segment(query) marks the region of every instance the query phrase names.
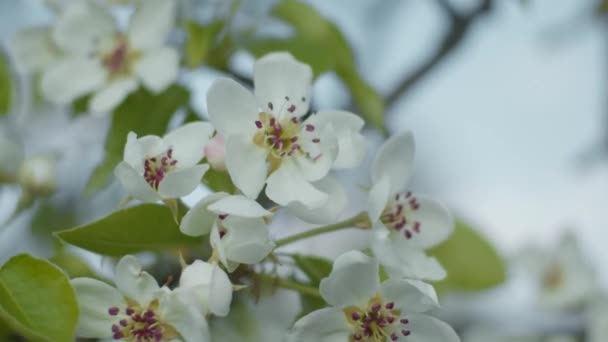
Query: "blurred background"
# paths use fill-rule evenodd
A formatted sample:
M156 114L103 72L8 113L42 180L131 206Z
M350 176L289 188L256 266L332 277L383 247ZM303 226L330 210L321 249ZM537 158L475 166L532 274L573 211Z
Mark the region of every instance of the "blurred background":
M287 50L312 65L317 76L313 96L314 108L345 108L362 115L367 121L365 134L371 139L369 160L386 135L411 129L417 144L416 168L412 188L441 200L451 208L460 225L473 229L497 258L497 264L458 263L453 270L475 278L494 273L499 274L486 285L445 287L441 315L459 329L466 341L608 341L608 305L598 307L608 282L605 264L608 259L608 94L608 3L600 0L364 0L304 1L306 11L291 11L282 1L229 1L181 0L178 20L194 23L172 36L172 43L191 48L178 82L190 91L190 111L205 118L205 92L215 77L226 73L250 83L255 56L273 50ZM66 109L41 103L36 94L36 78L17 70L10 46L15 33L27 27L52 23L60 1L23 0L0 2L0 38L3 48L2 75L10 81L2 84L0 99L9 103L5 117L0 116L0 157L5 168L18 167L19 160L33 157L53 160L53 171L46 170L46 163L33 163L30 177L36 182L50 172L53 179L25 196L24 184L5 184L0 192L0 244L0 263L23 251L43 257L56 257L56 245L47 232L86 222L115 210L123 195L116 183L99 188L94 195L82 195L96 166L103 160L106 137L112 118L78 114L77 106ZM323 244L321 239L305 241L292 248L331 257L365 242L355 233L350 238ZM563 265L559 279L575 278L545 306L543 293L553 286L548 276L555 265ZM353 184L351 190L368 183L366 169L342 174ZM103 274L103 260L80 250L75 253ZM114 10L118 18L128 18L130 7L120 4ZM17 144L25 157L9 156L8 144ZM365 199L354 194L352 213L359 209ZM280 217L277 226L290 224L291 217ZM285 229L273 232L278 238L293 232ZM190 203L206 191L202 187ZM301 223L295 231L307 228ZM451 253L466 252L454 248Z

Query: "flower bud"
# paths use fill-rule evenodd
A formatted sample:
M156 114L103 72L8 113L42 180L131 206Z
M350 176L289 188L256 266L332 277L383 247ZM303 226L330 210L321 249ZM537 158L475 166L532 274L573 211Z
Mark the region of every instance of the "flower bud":
M42 195L46 195L54 191L56 187L56 182L55 165L52 159L45 157L34 157L26 160L22 163L17 176L19 183L25 188L35 194Z
M205 147L204 151L208 162L213 169L219 171L226 171L225 158L225 144L223 135L218 133L209 141Z

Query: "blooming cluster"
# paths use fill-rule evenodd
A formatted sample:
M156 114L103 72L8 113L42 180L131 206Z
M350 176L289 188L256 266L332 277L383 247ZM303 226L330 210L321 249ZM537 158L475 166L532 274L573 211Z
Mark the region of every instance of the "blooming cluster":
M320 234L337 228L363 228L369 235L369 256L354 250L337 257L330 272L317 284L302 290L325 301L329 306L302 316L284 336L290 342L337 341L354 342L407 341L459 341L451 326L426 314L439 306L434 288L421 280L441 280L447 275L445 269L424 251L446 240L453 230L452 217L442 205L422 195L412 193L406 188L412 173L415 147L412 134L404 131L389 138L378 151L371 165L371 181L366 210L350 219L336 223L348 201L343 185L333 174L334 170L351 169L361 165L368 147L362 132L364 121L353 113L337 110L311 111L312 68L285 52L272 52L255 61L252 91L230 78L215 79L207 93L208 121L191 121L161 136L127 133L122 159L113 171L130 199L148 203L162 202L170 206L182 234L201 238L210 251L188 265L183 260L179 284L160 284L141 267L135 256L125 255L115 267L115 288L95 279L79 278L71 280L80 304L79 336L136 342L183 341L211 341L210 321L229 315L234 291L242 282L254 288L262 278L274 283L277 274L268 274L264 265L280 263L275 249L314 233L273 241L268 227L276 211L284 210L307 223L329 224L312 232ZM19 33L14 48L25 68L41 74L42 95L59 104L67 104L84 95L91 95L88 103L90 112L109 112L141 84L152 93L159 93L177 79L178 53L164 42L173 25L175 0L140 0L125 30L120 30L106 7L94 1L70 2L61 8L56 24ZM235 191L209 193L180 217L176 208L179 199L193 194L210 168L227 176ZM285 288L301 290L300 283ZM388 278L380 283L380 273Z

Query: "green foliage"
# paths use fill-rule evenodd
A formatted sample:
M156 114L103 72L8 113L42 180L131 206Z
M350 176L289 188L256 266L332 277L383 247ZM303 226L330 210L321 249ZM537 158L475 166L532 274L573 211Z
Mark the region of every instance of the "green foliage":
M0 320L14 331L32 341L64 342L73 341L79 314L75 294L66 276L55 266L44 260L35 258L25 254L21 254L10 259L0 270Z
M273 51L289 51L298 59L312 66L315 76L333 70L349 90L355 103L361 112L360 115L373 126L383 130L384 112L384 103L382 97L358 74L353 52L345 38L336 25L324 17L312 6L299 1L281 1L273 10L272 15L292 25L296 34L288 39L274 39L254 40L247 47L258 57Z
M105 145L106 158L94 171L87 186L87 192L93 192L100 189L107 183L114 168L122 159L124 146L129 132L134 131L138 136L151 135L164 135L172 115L181 107L189 104L189 94L187 90L177 85L173 85L157 96L142 88L128 97L113 113L112 124Z
M222 192L233 193L231 194L237 193L238 189L236 187L233 183L227 171L218 171L211 168L205 173L203 179L203 183L208 187L215 192Z
M97 278L96 274L91 270L90 266L79 257L73 254L67 253L63 250L52 258L48 260L59 267L71 278L83 277L92 278Z
M448 275L447 279L436 284L438 290L477 291L491 288L499 285L504 282L506 275L506 268L504 262L490 243L471 227L462 222L458 221L454 232L448 241L431 250L429 254L436 257L447 271Z
M227 66L227 60L231 51L228 35L223 40L218 40L219 35L222 31L225 25L224 20L215 20L205 25L191 21L185 22L184 28L187 33L187 39L185 45L185 63L190 68L195 68L202 64L207 64L222 67Z
M314 287L318 287L319 283L323 278L328 277L332 269L332 262L325 258L317 256L294 254L293 259L296 264L300 270L306 274L310 281L310 285Z
M12 101L13 89L10 70L6 58L0 54L0 117L7 115L10 110Z
M143 204L115 212L97 221L75 228L58 232L57 236L66 242L99 254L117 256L144 251L157 250L163 250L188 246L199 246L202 242L202 238L195 238L187 236L181 233L168 207L156 204Z

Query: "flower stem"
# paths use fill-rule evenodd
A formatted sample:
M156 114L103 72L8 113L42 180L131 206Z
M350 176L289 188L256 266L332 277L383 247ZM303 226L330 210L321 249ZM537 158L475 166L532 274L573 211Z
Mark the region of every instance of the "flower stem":
M262 274L258 274L259 279L272 285L280 288L289 289L311 297L322 298L320 294L318 289L296 281L288 279Z
M316 236L322 234L340 230L345 229L352 228L369 229L371 226L366 212L362 212L349 219L329 225L323 226L300 233L275 241L276 248L301 240Z

